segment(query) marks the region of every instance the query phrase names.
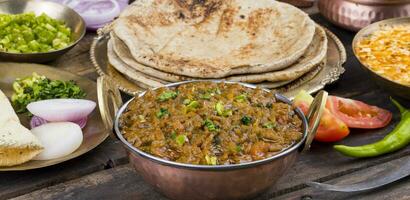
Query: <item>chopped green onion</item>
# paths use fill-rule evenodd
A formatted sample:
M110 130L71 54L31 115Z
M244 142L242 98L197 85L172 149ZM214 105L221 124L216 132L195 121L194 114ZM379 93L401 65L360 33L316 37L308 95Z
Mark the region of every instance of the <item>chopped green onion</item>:
M166 100L174 99L178 96L178 92L172 91L166 91L164 92L159 96L157 100L161 102L168 101Z
M217 157L213 156L210 156L206 155L205 158L207 164L210 165L217 165L218 161L217 163Z
M242 124L246 125L250 125L252 122L252 118L248 116L245 116L241 118L241 120Z
M165 116L169 115L169 111L168 110L164 108L160 108L160 110L156 113L156 117L160 119L164 117Z
M33 72L32 76L21 78L15 80L12 85L14 92L11 99L14 108L17 113L26 113L27 111L26 107L29 103L42 100L50 99L69 98L80 99L85 97L86 93L73 81L51 80L44 76L41 76Z
M185 135L178 135L175 139L177 144L180 146L184 146L182 145L186 142L187 138Z

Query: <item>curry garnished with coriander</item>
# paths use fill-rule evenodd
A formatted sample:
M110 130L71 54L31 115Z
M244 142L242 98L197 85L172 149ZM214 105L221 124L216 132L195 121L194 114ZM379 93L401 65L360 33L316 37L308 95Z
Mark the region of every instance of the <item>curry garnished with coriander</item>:
M145 152L164 159L184 163L207 165L224 165L245 163L270 157L289 147L302 138L302 122L291 106L285 103L277 102L273 94L260 89L251 89L238 84L203 82L196 82L181 85L175 88L161 88L157 90L150 90L143 96L132 101L120 118L120 130L128 142Z

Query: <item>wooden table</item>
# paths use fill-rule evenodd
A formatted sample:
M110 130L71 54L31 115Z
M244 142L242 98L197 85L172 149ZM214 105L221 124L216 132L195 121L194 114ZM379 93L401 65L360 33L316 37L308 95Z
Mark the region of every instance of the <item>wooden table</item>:
M167 199L147 185L142 179L129 165L124 151L119 142L112 139L108 139L94 150L76 159L54 166L41 169L22 172L8 172L0 173L0 199L14 198L19 199L145 199L149 200L160 199ZM314 143L310 151L302 155L298 161L281 180L266 193L261 195L257 199L356 199L410 199L410 181L407 179L375 191L353 195L316 191L304 184L308 181L316 181L330 183L349 183L366 179L395 165L400 165L404 161L410 159L410 147L388 155L370 159L350 159L339 154L332 149L332 144ZM352 56L351 43L354 33L343 30L332 25L317 14L311 16L319 23L333 31L343 42L347 50L348 59L345 65L346 73L335 84L327 86L326 90L335 95L357 99L385 108L394 112L394 118L391 124L383 129L370 131L358 130L352 130L350 136L340 143L354 145L372 142L380 139L392 129L399 120L399 113L389 101L389 94L378 88L365 72L360 68L357 60ZM89 59L89 50L90 44L95 34L89 32L79 45L58 60L49 64L95 80L97 75ZM410 106L409 102L401 101L405 106Z

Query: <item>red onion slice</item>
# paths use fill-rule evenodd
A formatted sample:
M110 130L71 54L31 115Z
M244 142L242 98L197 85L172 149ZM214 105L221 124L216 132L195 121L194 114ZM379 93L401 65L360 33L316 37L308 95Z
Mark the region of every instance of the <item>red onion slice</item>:
M48 123L45 119L42 118L37 116L33 116L31 119L30 124L31 129L42 125Z
M31 119L30 124L31 129L35 128L36 127L40 126L44 124L49 123L48 121L40 117L34 115ZM80 119L76 121L71 121L74 123L78 124L82 130L86 126L88 119L87 117L86 117L81 119Z
M87 25L87 26L96 25L107 23L111 21L120 14L120 6L118 2L114 0L66 0L62 3L72 8L80 14L83 18Z

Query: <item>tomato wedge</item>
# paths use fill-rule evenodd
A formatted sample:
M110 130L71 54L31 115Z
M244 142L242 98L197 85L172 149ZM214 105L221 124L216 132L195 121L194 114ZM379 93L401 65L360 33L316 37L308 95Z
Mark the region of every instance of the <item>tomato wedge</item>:
M385 127L391 121L392 117L392 113L387 110L374 106L369 105L364 103L360 101L349 99L333 96L329 96L327 102L326 106L330 111L330 112L345 123L351 128L355 128L372 129Z
M343 139L349 134L349 130L346 124L335 116L327 109L325 109L322 116L318 130L314 139L321 142L335 142ZM294 100L293 105L301 109L306 115L309 109L310 105L314 98L305 91L301 90L297 95Z

